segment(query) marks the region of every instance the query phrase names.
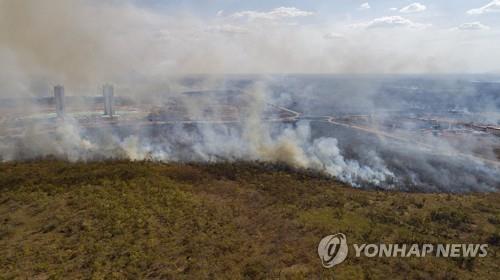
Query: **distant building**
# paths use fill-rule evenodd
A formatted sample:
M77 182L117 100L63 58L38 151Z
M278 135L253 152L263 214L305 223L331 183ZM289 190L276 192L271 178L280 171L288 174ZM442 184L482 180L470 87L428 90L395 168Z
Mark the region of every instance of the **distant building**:
M104 109L104 114L111 117L114 115L114 107L113 109L114 101L114 89L112 85L107 84L103 86Z
M65 109L64 92L64 87L59 85L58 85L54 87L54 95L56 111L58 117L63 117L65 113Z

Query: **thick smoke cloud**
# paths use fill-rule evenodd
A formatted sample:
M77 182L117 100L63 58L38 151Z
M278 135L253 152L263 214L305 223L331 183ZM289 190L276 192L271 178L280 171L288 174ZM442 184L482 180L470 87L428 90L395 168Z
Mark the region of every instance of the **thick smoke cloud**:
M322 171L354 186L370 185L390 187L387 179L393 180L394 174L385 167L382 161L373 155L377 164L365 166L354 160L345 159L338 147L336 138L327 137L313 138L309 122L300 122L296 125L266 122L262 118L264 109L269 99L262 84L250 87L244 101L246 106L242 109L242 121L236 124L224 124L202 123L185 125L180 123L161 127L144 127L139 124L134 127L116 130L112 125L89 129L80 127L78 121L68 116L57 122L53 133L43 131L44 127L37 124L27 125L20 136L13 138L6 137L0 141L0 160L7 161L40 158L49 156L72 161L87 161L109 159L151 160L166 162L190 162L195 161L210 162L248 160L285 163L298 168L307 168ZM193 104L185 104L192 105L191 114L196 115L196 111L204 110Z
M73 1L55 0L50 2L25 0L17 1L1 1L0 2L0 55L2 59L1 71L7 74L2 81L3 87L10 86L11 91L16 89L15 93L2 88L1 95L25 93L29 95L40 89L35 83L42 81L49 84L61 83L77 89L81 87L126 77L132 71L138 71L152 61L152 57L141 56L149 42L148 35L141 32L149 25L153 25L154 19L129 4L117 5L107 1Z
M48 2L32 0L0 0L0 58L2 62L0 97L13 92L31 95L35 92L47 93L48 85L64 84L77 92L85 93L91 86L109 82L124 86L130 94L164 88L170 77L190 73L218 74L235 73L430 73L453 72L484 72L497 69L498 53L495 49L495 31L461 32L438 27L418 29L395 25L374 29L363 28L367 23L341 19L336 23L300 24L304 21L320 17L321 13L284 7L268 11L247 11L240 13L215 15L211 18L196 16L185 11L155 11L142 7L131 1L55 0Z

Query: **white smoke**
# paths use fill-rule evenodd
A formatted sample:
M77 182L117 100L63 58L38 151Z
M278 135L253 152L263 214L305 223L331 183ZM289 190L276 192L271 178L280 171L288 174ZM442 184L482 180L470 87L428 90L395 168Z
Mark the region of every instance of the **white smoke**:
M181 124L171 125L159 134L154 136L139 130L131 129L132 133L123 137L115 134L111 126L92 131L80 127L78 121L69 116L57 122L54 132L45 132L35 125L28 126L20 137L7 141L1 141L0 158L4 161L39 158L49 156L70 161L86 161L106 159L151 160L165 162L190 161L203 162L236 161L256 161L284 163L294 167L318 170L326 173L354 186L365 184L388 187L387 179L395 177L382 163L370 167L364 166L353 160L345 160L334 138L326 138L312 139L309 122L300 122L296 125L274 124L263 121L262 116L266 101L264 90L258 85L246 98L242 122L237 125L213 124L198 124L187 128Z

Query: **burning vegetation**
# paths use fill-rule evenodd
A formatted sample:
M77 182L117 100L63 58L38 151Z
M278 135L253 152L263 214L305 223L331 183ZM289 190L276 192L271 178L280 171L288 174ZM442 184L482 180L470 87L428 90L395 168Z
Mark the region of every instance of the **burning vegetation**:
M500 146L500 139L493 129L483 130L481 125L470 123L471 116L446 115L425 111L376 110L366 114L355 114L355 109L344 106L321 114L323 108L319 106L317 112L305 107L300 95L289 98L268 83L264 85L257 79L244 83L236 78L223 90L172 91L164 95L151 95L141 98L117 95L112 85L104 85L101 96L77 96L65 94L65 87L54 86L53 96L28 99L9 99L0 110L5 119L0 123L0 159L6 161L27 160L50 156L71 161L90 161L115 159L148 160L163 162L216 162L257 161L288 164L292 167L315 169L356 187L415 191L444 192L497 191L500 184L498 173L500 165L494 149ZM33 111L23 112L29 106Z

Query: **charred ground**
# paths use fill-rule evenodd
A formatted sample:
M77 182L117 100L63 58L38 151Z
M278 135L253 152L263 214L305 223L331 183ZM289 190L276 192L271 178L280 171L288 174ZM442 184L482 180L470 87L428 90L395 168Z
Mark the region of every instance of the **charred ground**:
M457 195L368 191L356 189L314 172L294 170L282 165L255 163L181 164L163 164L148 162L115 161L86 163L69 163L61 161L44 160L20 163L5 163L0 166L0 274L6 278L160 278L165 279L241 278L254 279L276 277L301 279L305 277L349 279L443 279L464 278L495 279L499 270L498 259L500 232L500 195L496 193ZM323 269L316 252L319 241L323 236L338 232L346 233L349 243L489 243L488 257L475 259L459 258L354 258L351 251L347 261L330 270Z

